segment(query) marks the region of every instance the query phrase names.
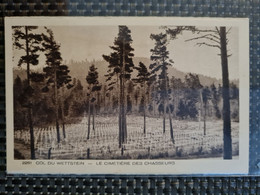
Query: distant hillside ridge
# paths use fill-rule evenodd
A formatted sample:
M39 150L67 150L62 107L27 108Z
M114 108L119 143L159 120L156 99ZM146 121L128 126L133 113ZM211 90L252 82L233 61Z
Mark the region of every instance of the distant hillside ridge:
M89 68L93 63L96 67L97 67L99 75L99 82L104 83L106 79L105 75L107 74L108 68L108 63L104 60L99 60L87 61L89 60L80 61L70 60L70 61L63 63L65 64L69 67L70 73L69 73L72 78L75 78L80 80L84 87L87 83L86 82L86 75L88 74ZM200 81L203 86L209 86L214 83L216 85L214 86L222 85L222 79L219 79L204 75L200 74L196 74L199 76ZM184 82L185 76L189 73L181 71L177 69L173 66L168 69L168 72L169 78L175 77L176 78L180 78ZM150 59L143 57L135 57L134 56L133 61L136 67L139 63L140 62L144 63L147 67L148 68L151 63ZM13 71L14 80L18 74L22 80L26 79L26 70L22 68L14 68ZM238 78L235 80L230 80L230 83L234 83L238 86L239 82ZM132 74L132 78L135 78L137 74L136 70L134 70ZM41 72L42 71L40 68L35 71Z

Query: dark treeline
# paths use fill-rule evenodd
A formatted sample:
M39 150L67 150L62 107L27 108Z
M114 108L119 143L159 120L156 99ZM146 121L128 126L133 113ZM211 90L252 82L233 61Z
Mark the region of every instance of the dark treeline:
M202 86L199 75L189 73L182 79L169 75L169 68L175 65L169 57L168 45L170 40L174 40L183 30L196 31L196 29L190 27L182 28L177 28L173 31L166 30L166 33L151 34L151 40L154 44L154 48L151 48L150 64L141 61L137 64L133 64L134 50L132 43L131 30L126 26L119 26L119 33L111 47L111 54L103 54L103 58L108 64L106 75L100 75L96 64L94 63L84 71L77 74L84 74L85 81L70 76L69 64L63 64L62 55L60 51L60 45L56 42L54 34L51 29L46 28L44 33L38 34L33 31L38 27L19 26L13 28L14 47L24 52L19 61L18 66L25 64L25 69L20 69L14 80L14 123L15 129L30 129L31 141L31 158L35 159L33 127L43 127L51 125L56 126L58 143L66 137L65 123L77 123L84 116L88 115L87 139L89 139L90 129L95 130L95 115L112 116L118 115L119 148L127 141L127 115L138 115L143 117L143 133L146 134L146 117L161 117L163 121L163 133L167 132L165 124L169 122L171 140L174 144L174 134L173 123L177 120L192 120L202 122L204 135L207 133L206 128L207 120L223 119L223 105L230 104L229 117L235 121L239 121L239 90L235 83L228 83L228 94L224 86L212 84ZM35 71L30 67L39 65L38 59L41 54L45 55L45 64L42 70ZM21 76L25 70L27 76ZM172 34L170 39L167 32ZM228 95L228 100L223 98ZM105 78L101 81L100 77Z
M191 73L186 75L185 80L173 77L169 80L170 113L174 119L183 120L199 120L200 115L202 121L205 112L208 119L221 119L222 117L221 111L222 103L222 86L213 84L209 86L202 86L197 75ZM142 116L145 108L146 110L146 115L150 117L163 117L164 108L160 100L160 96L161 92L159 88L159 83L154 83L153 86L148 86L145 90L143 84L136 84L135 81L130 81L126 83L127 99L127 115L136 114ZM84 116L84 113L88 114L88 100L87 89L84 88L80 80L73 78L72 85L74 86L70 89L64 89L63 97L64 101L64 113L67 123L72 123L76 122L78 117ZM53 101L52 97L41 91L42 84L38 83L33 86L37 95L33 113L34 119L34 123L38 126L47 126L53 124L55 121L55 117ZM95 97L97 102L95 105L96 114L101 115L105 115L109 116L118 113L118 89L116 88L110 91L106 90L110 87L103 83L101 90L96 92ZM28 121L25 113L26 110L23 106L23 92L25 89L26 81L17 76L14 80L14 108L15 129L23 129L27 127ZM231 83L230 92L230 98L232 106L231 113L231 118L236 121L239 121L239 112L238 108L239 98L239 90L236 84ZM93 106L90 104L90 111L92 115ZM58 114L61 119L61 107ZM169 113L169 109L167 108L165 113ZM198 81L200 86L196 86Z

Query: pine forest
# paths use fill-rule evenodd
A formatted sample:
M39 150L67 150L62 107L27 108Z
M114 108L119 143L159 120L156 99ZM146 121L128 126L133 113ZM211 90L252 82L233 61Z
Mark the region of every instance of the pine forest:
M238 33L238 29L221 26L204 27L196 26L133 26L122 25L118 26L59 27L55 26L12 26L13 52L14 157L16 159L197 159L201 158L234 159L239 157L239 110Z

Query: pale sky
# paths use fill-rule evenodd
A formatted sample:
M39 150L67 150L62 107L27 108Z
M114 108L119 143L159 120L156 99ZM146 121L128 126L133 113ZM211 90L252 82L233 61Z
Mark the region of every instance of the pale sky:
M67 26L50 26L54 33L55 40L61 44L61 48L62 58L68 62L69 60L79 61L86 60L90 61L95 60L102 60L102 54L108 55L112 50L108 47L113 45L113 42L118 33L118 26L75 26L71 27ZM173 66L179 70L186 72L190 72L218 78L221 78L221 66L219 53L220 53L219 49L205 46L200 46L202 47L195 46L196 41L186 42L184 41L195 36L190 32L185 32L181 35L179 35L178 39L170 42L168 49L170 53L170 58L175 62ZM150 58L151 53L150 51L154 46L154 42L150 38L150 34L163 32L164 31L157 26L128 26L131 31L131 35L133 40L132 46L134 49L134 53L136 57L143 57ZM233 55L229 58L229 69L230 79L239 79L238 60L238 32L237 28L232 28L228 37L229 41L228 45L229 53ZM41 26L38 31L44 32L44 30ZM18 55L17 51L14 55Z

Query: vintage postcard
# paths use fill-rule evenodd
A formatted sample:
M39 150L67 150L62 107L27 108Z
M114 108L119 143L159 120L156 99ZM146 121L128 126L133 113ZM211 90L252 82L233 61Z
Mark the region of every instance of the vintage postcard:
M249 20L244 18L189 18L167 17L5 17L6 90L7 152L7 172L11 174L180 174L248 174L249 154Z

